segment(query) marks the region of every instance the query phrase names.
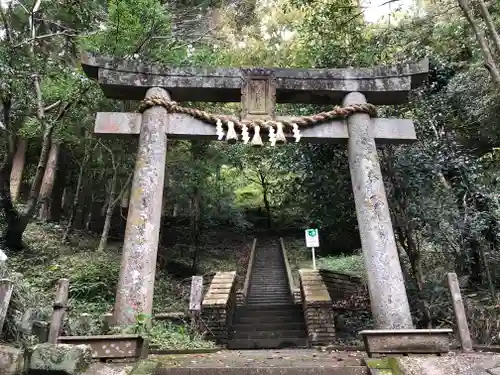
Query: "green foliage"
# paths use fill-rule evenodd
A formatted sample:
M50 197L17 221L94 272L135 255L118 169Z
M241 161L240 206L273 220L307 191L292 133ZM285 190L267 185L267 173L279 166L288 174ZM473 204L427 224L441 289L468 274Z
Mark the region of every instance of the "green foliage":
M317 263L317 267L329 270L334 271L351 274L363 277L365 277L366 273L363 261L363 258L361 254L355 254L351 255L343 255L339 256L325 257L318 259Z
M384 65L430 58L430 77L423 87L411 93L409 104L381 109L381 115L414 118L419 142L412 145L381 147L379 153L395 231L412 299L418 302L422 298L428 302L433 324L441 324L449 314L440 284L445 273L453 269L468 280L484 274L486 265L478 257L483 251L491 269L493 287L500 285L496 256L500 248L498 186L499 177L500 103L498 91L493 85L470 27L452 0L442 0L437 5L423 4L418 14L398 12L390 23L366 24L357 3L351 0L240 2L164 2L156 0L74 3L43 2L35 20L38 40L31 42L29 14L15 1L3 10L2 29L11 31L0 44L0 115L8 114L7 131L0 130L2 141L15 134L29 139L24 181L28 186L36 173L40 148L39 140L49 124L54 126L53 138L65 145L68 166L63 185L73 193L82 167L81 203L75 209L79 225L97 233L102 228L94 223L108 205L110 180L116 171L120 190L134 165L137 140L114 139L97 141L87 136L99 111L134 111L137 103L107 100L97 84L86 80L77 59L81 52L93 52L127 59L176 66L237 66L336 67ZM164 201L165 233L182 228L174 244L159 248L159 258L190 268L195 261L201 272L242 268L242 254L214 234L216 228L237 230L246 234L257 227L267 209L275 231L290 230L295 235L311 224L321 229L320 267L364 275L360 254L350 255L360 244L345 145L310 145L302 143L254 150L249 145L169 140ZM73 310L95 314L106 311L113 302L119 267L120 248L112 243L104 253L95 253L96 242L77 232L79 240L69 246L59 244L62 228L30 226L25 239L34 255L24 254L11 257L11 267L25 273L27 289L49 300L56 279L70 277ZM159 268L155 292L155 311L180 310L185 305L186 285ZM192 333L173 326L152 328L164 347L203 345ZM300 238L288 245L293 270L310 265L310 254ZM303 115L323 111L329 107L279 104L278 114ZM489 302L473 312L483 330L497 318ZM184 103L216 113L237 113L240 109L234 104ZM9 142L0 142L1 162L8 156ZM498 5L491 6L494 23L499 26ZM5 211L0 206L0 228L5 229ZM485 278L471 285L481 290L487 285ZM41 93L36 93L35 76L40 78ZM417 306L413 303L417 318L426 324ZM62 114L65 103L72 103ZM7 114L6 102L12 104Z
M215 342L204 340L204 335L192 329L187 325L175 325L169 322L165 323L159 322L153 325L148 335L149 336L151 345L157 346L160 349L190 349L211 348L215 348Z

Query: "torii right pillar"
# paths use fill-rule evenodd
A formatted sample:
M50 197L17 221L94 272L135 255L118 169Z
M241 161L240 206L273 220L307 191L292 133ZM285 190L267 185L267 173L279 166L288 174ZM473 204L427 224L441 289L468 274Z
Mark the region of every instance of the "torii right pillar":
M348 157L359 229L371 303L371 308L377 329L413 329L413 324L402 271L400 263L381 171L376 148L371 118L366 114L354 114L347 119L349 136L348 143ZM364 95L358 92L351 92L344 99L343 106L367 103Z

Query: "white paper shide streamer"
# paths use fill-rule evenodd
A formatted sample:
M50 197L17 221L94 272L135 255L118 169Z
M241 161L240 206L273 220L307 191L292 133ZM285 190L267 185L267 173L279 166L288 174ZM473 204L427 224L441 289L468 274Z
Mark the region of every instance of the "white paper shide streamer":
M250 139L250 138L247 125L245 124L243 124L242 127L242 139L244 144L247 144Z
M216 124L216 135L218 136L218 140L221 141L224 137L225 133L222 126L222 121L219 119Z
M269 126L269 139L272 147L276 145L276 134L274 128L271 126Z
M300 141L301 137L299 128L297 124L295 122L292 126L292 130L294 138L295 138L295 142L298 143Z

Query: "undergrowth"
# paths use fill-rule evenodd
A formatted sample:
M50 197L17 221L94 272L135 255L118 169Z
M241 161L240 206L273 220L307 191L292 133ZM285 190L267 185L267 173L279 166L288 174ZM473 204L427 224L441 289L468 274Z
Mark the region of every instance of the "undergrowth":
M120 266L121 246L111 242L105 252L97 252L99 237L76 231L71 238L69 244L62 244L60 240L63 228L57 225L33 223L28 226L24 238L29 249L20 254L11 254L8 261L9 277L15 279L15 286L3 332L3 339L21 346L33 343L33 337L28 334L27 328L29 321L38 320L49 321L55 294L55 285L59 279L67 277L70 281L69 306L67 332L73 334L100 334L102 330L99 315L111 311L114 301ZM191 255L181 243L168 249L159 249L159 258L163 256L179 267L182 271L176 272L165 266L167 262L159 263L156 275L153 312L185 312L189 298L190 276L184 274L191 264ZM197 275L215 271L237 270L241 272L251 243L245 246L244 239L222 238L211 235L215 238L204 239L204 246L200 252L197 264ZM203 340L203 335L196 333L185 324L176 325L155 322L149 334L152 342L164 348L189 348L212 347L213 343ZM82 313L88 314L84 328L80 322Z
M11 254L8 261L9 275L16 282L3 331L3 339L21 346L34 343L29 333L29 322L35 320L48 321L51 315L56 283L59 278L68 278L70 282L70 295L67 331L73 334L101 334L102 330L99 315L110 311L113 305L120 266L121 246L111 243L105 252L97 252L98 237L77 232L72 236L70 244L62 244L60 240L62 229L56 225L42 225L35 223L29 225L24 238L30 250L17 254ZM422 267L424 271L424 290L419 293L412 278L408 272L410 268L407 256L401 255L408 294L415 322L422 322L421 297L425 300L432 319L430 325L434 328L456 328L451 300L446 283L446 273L455 271L451 257L426 247L422 254ZM173 260L181 268L189 268L191 261L190 247L180 242L168 249L160 249L154 296L153 312L185 312L188 304L190 277L164 266ZM203 247L198 260L198 274L219 271L237 270L240 276L245 273L251 242L248 238L228 239L227 233L217 234L211 233L202 239ZM500 345L500 307L485 288L466 289L466 283L462 280L461 287L471 333L477 343ZM154 322L148 334L153 345L171 349L213 347L213 343L203 339L203 335L185 323L178 324ZM321 257L317 259L317 267L365 277L363 258L360 252L345 256ZM302 239L284 238L295 285L299 285L298 268L312 268L311 251L305 247ZM339 313L355 335L358 330L369 327L372 323L367 294L358 298L366 300L359 313ZM500 260L489 254L490 268L495 269L500 266ZM81 313L88 314L86 326L81 326Z

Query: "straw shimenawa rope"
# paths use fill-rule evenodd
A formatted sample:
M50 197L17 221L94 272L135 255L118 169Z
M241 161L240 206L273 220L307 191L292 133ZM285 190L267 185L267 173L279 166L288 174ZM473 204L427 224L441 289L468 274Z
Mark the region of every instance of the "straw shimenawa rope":
M306 127L329 121L343 119L357 113L364 113L370 115L370 117L377 117L376 107L370 103L350 105L343 107L336 106L332 111L324 112L308 116L303 116L295 118L291 121L279 120L281 121L269 120L238 120L222 116L215 115L205 111L193 108L182 107L174 101L170 101L160 97L151 97L142 101L138 109L141 113L147 109L156 106L162 106L170 113L179 113L186 114L210 124L216 125L219 121L228 127L228 122L232 122L236 128L242 129L244 125L248 128L253 128L257 127L264 128L283 126L293 129L295 125L299 127Z

